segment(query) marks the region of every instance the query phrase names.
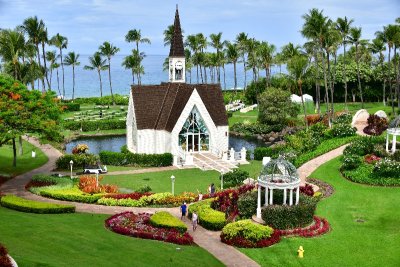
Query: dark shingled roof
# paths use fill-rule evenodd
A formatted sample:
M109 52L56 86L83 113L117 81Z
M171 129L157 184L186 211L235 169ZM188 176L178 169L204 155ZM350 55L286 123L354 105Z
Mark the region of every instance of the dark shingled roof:
M220 126L228 126L228 120L224 105L222 91L219 84L197 84L175 83L163 83L159 85L148 85L132 86L132 93L134 105L137 127L139 129L151 129L172 131L194 89L196 89L207 109L215 125Z
M178 8L176 8L175 18L174 23L174 31L171 42L169 57L185 57L184 50L183 40L180 23Z

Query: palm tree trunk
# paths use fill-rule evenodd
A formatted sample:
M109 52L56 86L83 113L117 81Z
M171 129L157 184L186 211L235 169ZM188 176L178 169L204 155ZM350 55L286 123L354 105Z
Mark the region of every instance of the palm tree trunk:
M359 66L359 60L358 51L358 47L356 44L356 52L357 68L357 74L358 84L358 88L360 93L361 105L362 110L364 107L363 97L361 85L360 73Z
M314 74L316 75L315 79L316 97L316 105L317 111L319 115L321 114L320 109L320 87L318 82L319 78L318 58L318 55L316 49L314 49L315 69L316 73Z
M22 137L20 134L18 141L19 139L19 155L22 156L23 154L23 146Z
M13 167L16 167L16 160L17 156L16 145L15 138L12 138L13 152Z
M236 62L233 62L234 66L234 86L235 92L236 94L237 87L237 83L236 68Z
M199 82L199 68L198 64L196 64L197 72L197 85Z
M60 58L62 70L62 82L63 96L65 99L65 83L64 70L63 59L62 52L62 48L60 48Z
M223 70L223 74L224 84L224 90L226 90L226 77L225 68L225 64L222 65Z
M399 58L398 56L396 60L394 65L396 76L396 89L398 110L397 111L397 116L400 112L400 94L399 81L400 69ZM395 46L394 49L394 55L396 55L397 46ZM397 67L399 71L396 71L396 67Z
M302 82L299 78L298 83L299 89L301 97L302 104L304 116L304 118L306 129L308 129L308 123L307 118L306 109L303 96L302 87Z
M325 59L325 53L322 57L322 64L324 76L324 85L325 89L326 103L326 110L328 114L329 119L330 121L329 108L329 95L328 88L327 77Z
M58 68L56 69L57 77L57 86L60 97L62 95L63 96L61 93L60 88L59 75Z
M343 46L344 51L343 58L344 62L343 65L343 75L345 91L345 110L348 111L347 100L348 91L347 86L346 68L346 46L344 41Z
M74 65L72 65L73 73L73 87L72 98L72 102L74 99L75 85L75 73L74 68L75 70Z
M47 67L46 60L45 48L45 44L46 43L42 42L42 48L43 60L44 64L45 76L48 87L49 92L51 90L50 83L48 77Z
M200 75L202 84L204 84L203 75L202 65L200 64L199 63L200 67Z
M244 53L242 59L243 59L244 75L244 90L246 90L247 83L247 79L246 66L245 58ZM236 89L236 86L235 87Z
M109 79L110 89L112 101L113 106L115 106L115 102L113 94L112 86L111 75L111 71L110 58L108 58L108 65L109 63L108 69Z
M392 112L394 115L394 100L392 87L391 74L391 61L390 63L391 55L391 46L389 46L388 61L388 77L387 79L389 83L390 96L391 100Z
M131 72L132 70L132 81L133 81L132 85L136 84L135 83L134 80L135 72L134 74L134 69L132 68Z
M330 58L328 50L327 52L327 56L328 72L328 81L329 87L331 94L331 108L332 116L334 115L334 111L333 96L333 92L331 76L333 75L331 75Z
M102 89L102 82L101 77L100 70L98 70L98 73L100 85L100 90L101 98L103 96Z
M42 68L41 64L40 55L39 43L36 43L36 44L37 55L38 61L40 72L42 72ZM41 77L42 87L42 92L45 92L46 90L44 79L44 76Z
M49 88L51 89L52 83L52 74L53 70L51 67L50 72Z

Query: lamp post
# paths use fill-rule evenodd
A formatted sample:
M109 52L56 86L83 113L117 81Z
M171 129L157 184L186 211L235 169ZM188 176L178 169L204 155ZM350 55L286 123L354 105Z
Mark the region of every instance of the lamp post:
M100 186L99 185L99 171L97 171L96 174L96 187Z
M69 163L70 165L70 178L72 179L73 164L74 163L72 159Z
M169 178L171 178L172 186L172 195L174 195L174 188L175 176L173 175Z
M223 190L223 178L224 172L222 168L220 172L221 174L221 190Z

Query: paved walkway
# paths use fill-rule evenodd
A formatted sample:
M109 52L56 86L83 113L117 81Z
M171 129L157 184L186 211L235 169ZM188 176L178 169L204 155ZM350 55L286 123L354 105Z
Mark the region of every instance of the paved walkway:
M55 167L56 159L63 154L50 145L41 145L36 139L30 138L29 142L43 151L49 159L47 163L36 169L16 177L3 184L0 188L3 193L10 194L14 194L27 199L35 200L44 202L64 204L68 203L76 206L76 211L86 213L113 214L119 213L124 211L143 212L153 213L157 211L166 210L180 219L180 212L179 208L147 208L149 207L140 208L107 206L55 200L42 197L31 193L25 190L25 184L29 182L32 176L39 173L51 173ZM249 266L249 267L260 265L231 246L226 245L220 241L220 231L215 232L209 231L199 226L193 233L190 221L186 217L185 222L188 227L190 233L193 237L195 243L209 252L227 266ZM117 172L112 172L112 174L123 174L145 172L155 171L155 168ZM169 166L158 171L172 169Z

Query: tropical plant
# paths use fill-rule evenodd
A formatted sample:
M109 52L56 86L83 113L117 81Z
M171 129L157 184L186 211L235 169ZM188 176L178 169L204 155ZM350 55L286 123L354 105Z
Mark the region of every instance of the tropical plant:
M239 54L242 58L243 65L244 71L244 89L246 89L247 83L246 63L246 57L248 40L248 36L246 33L242 32L236 36L236 42L238 49Z
M65 65L70 66L72 66L73 74L73 87L72 96L72 100L74 100L75 86L75 66L79 66L80 65L79 58L80 55L75 53L76 52L69 52L65 58Z
M358 87L360 95L361 103L361 108L364 108L363 93L361 85L360 70L359 64L360 62L359 46L365 44L366 44L366 40L361 39L361 34L362 30L361 27L357 28L358 27L354 27L350 29L350 33L349 40L355 47L356 51L355 50L356 55L357 73Z
M142 38L141 33L141 31L136 29L132 29L134 30L129 30L125 37L125 40L130 43L130 42L134 42L136 45L136 50L138 55L142 55L144 56L140 58L142 59L145 56L139 50L139 43L144 43L151 44L151 42L149 38ZM138 77L138 84L141 84L141 74L144 73L144 67L140 65L136 69L135 67L135 71Z
M17 31L7 30L2 30L0 34L0 54L5 61L11 64L13 68L12 73L14 79L21 79L20 66L19 58L23 56L25 48L25 40L23 34Z
M60 52L60 63L62 70L62 91L63 95L61 96L65 97L65 86L64 81L65 83L64 71L64 67L62 50L67 48L68 44L68 39L58 33L50 39L50 43L58 48Z
M86 70L96 70L98 74L100 87L100 97L104 96L103 95L102 86L101 74L101 71L106 70L108 69L108 65L106 63L106 59L103 59L101 54L99 52L95 52L94 55L89 57L89 64L91 65L85 65L84 68Z
M237 72L236 65L238 61L239 57L239 52L238 47L237 45L233 43L227 42L226 44L226 48L225 52L226 56L228 62L233 64L234 68L234 88L236 91L237 87Z
M108 63L108 68L109 80L111 96L113 105L115 106L115 102L113 93L112 89L111 70L111 57L118 53L120 49L114 46L108 42L104 42L99 48L101 54L107 57Z

